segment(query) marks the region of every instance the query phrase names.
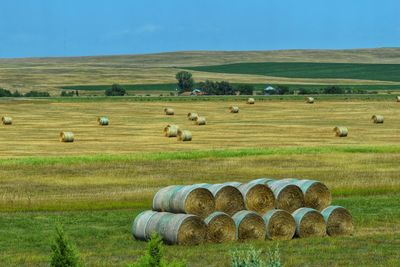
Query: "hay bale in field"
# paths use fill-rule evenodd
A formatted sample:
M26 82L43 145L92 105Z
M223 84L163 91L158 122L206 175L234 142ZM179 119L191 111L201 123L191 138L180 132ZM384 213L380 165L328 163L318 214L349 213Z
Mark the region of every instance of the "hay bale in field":
M167 115L174 115L174 109L170 108L164 108L164 113Z
M397 96L397 102L400 102L400 96Z
M287 181L298 186L302 191L304 195L304 201L305 207L313 208L319 211L323 210L331 204L332 200L332 196L330 191L326 185L319 181L314 180L310 180L302 179L304 180L295 179L289 178L291 179L284 179L281 181Z
M248 98L247 100L247 104L255 104L255 99L253 98Z
M163 188L156 193L153 199L153 210L158 211L166 211L176 213L182 213L198 215L202 218L206 218L210 214L215 211L215 200L213 195L208 189L199 187L195 185L190 186L170 186Z
M352 216L348 210L343 207L339 206L330 206L326 208L321 212L323 216L327 226L327 234L331 236L352 235L354 228L352 218Z
M187 114L188 120L194 121L198 118L198 114L196 113L191 112Z
M239 107L235 106L230 106L229 109L231 113L239 113Z
M147 210L142 212L136 216L133 222L132 229L132 233L134 238L142 241L147 240L145 231L149 221L152 216L157 214L159 212Z
M313 97L306 97L306 103L311 104L313 104L315 100Z
M321 237L326 235L326 224L323 217L321 213L314 209L310 208L301 208L291 213L296 223L296 236L303 238L306 237Z
M5 125L11 125L12 123L12 118L10 117L5 116L3 117L2 118L2 124Z
M371 118L371 120L374 121L372 122L377 124L380 123L384 123L384 117L381 115L373 115Z
M205 219L205 222L207 226L208 231L207 236L208 241L215 243L220 243L232 241L236 240L236 226L234 221L228 214L221 212L214 212Z
M170 124L166 126L163 131L165 136L168 137L177 137L179 128L179 126L171 124Z
M177 136L178 141L192 141L192 135L190 131L186 130L182 130L178 129Z
M194 123L197 125L206 125L206 118L204 117L197 117Z
M71 132L60 132L60 141L63 142L74 142L74 134Z
M337 137L347 137L348 133L348 129L346 127L340 126L336 126L333 130L335 133Z
M266 225L266 237L271 240L288 240L292 239L295 233L296 228L296 224L294 219L291 214L283 210L276 209L268 211L266 214L265 213L262 217Z
M296 210L304 206L304 196L302 190L296 185L289 183L291 182L280 180L272 181L267 182L268 185L272 190L276 200L276 208L279 209L285 210L291 213Z
M99 125L104 126L110 125L109 124L109 119L106 117L99 117L98 120L97 119Z
M248 240L264 240L266 235L266 227L264 221L262 217L256 213L251 211L244 210L236 213L232 217L235 222L236 228L236 238L241 241Z

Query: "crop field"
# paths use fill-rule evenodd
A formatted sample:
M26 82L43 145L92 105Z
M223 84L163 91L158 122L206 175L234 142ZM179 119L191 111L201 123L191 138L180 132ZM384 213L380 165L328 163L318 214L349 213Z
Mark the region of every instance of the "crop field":
M139 98L78 100L74 99L4 100L0 101L0 115L13 117L13 125L0 125L0 266L47 266L50 258L50 246L56 223L61 222L70 237L77 245L86 264L90 266L127 266L143 254L146 243L132 240L130 230L134 216L151 206L152 196L159 188L170 184L215 183L230 181L242 182L259 177L285 178L290 177L318 179L323 182L333 191L334 203L347 207L354 217L355 231L352 237L310 238L279 242L282 261L287 266L400 266L400 212L399 205L400 175L400 103L396 103L392 97L366 97L361 99L321 98L311 105L298 98L256 98L256 105L246 105L242 98L211 99L184 101L174 97L166 101L161 98L148 101ZM252 246L266 251L276 243L274 241L240 243L206 244L196 247L169 246L165 248L166 257L186 260L189 266L229 266L230 250ZM162 130L170 122L193 132L193 142L182 142L163 136ZM197 126L186 118L187 112L196 112L207 118L207 126ZM61 143L58 138L59 131L74 131L75 143ZM333 126L344 125L350 130L347 138L334 137ZM102 127L96 122L97 116L109 116L111 125ZM384 115L384 124L373 124L370 119L373 114ZM167 106L175 109L175 116L165 116L162 109ZM229 114L228 107L234 104L240 107L239 114Z

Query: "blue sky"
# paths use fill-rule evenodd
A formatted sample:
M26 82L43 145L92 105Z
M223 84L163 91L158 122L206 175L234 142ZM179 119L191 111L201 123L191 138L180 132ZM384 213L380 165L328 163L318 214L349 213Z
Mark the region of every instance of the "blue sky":
M383 47L400 47L400 0L331 0L249 0L245 1L225 0L66 0L0 0L0 58L11 57L66 56L91 55L134 54L187 50L265 50L288 49L333 49Z

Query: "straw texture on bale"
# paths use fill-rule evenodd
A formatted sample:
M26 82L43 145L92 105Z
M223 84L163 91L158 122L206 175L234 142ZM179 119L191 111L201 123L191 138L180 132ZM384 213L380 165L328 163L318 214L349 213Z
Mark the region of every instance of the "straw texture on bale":
M348 133L348 129L346 127L340 126L336 126L333 131L334 131L337 137L347 137Z
M188 116L188 120L194 121L198 118L198 114L196 113L194 113L190 112L189 114L188 112L187 118Z
M350 235L353 233L354 228L352 220L352 216L348 210L343 207L339 206L329 206L321 212L323 216L327 226L327 234L331 236Z
M179 130L178 128L177 137L179 141L191 141L192 139L192 135L190 131L186 130Z
M171 108L164 108L164 111L166 115L174 115L174 110Z
M275 207L275 198L273 193L271 189L267 185L263 184L251 183L241 184L237 187L242 194L245 204L246 209L249 210L254 211L260 214L263 214Z
M255 104L255 99L253 98L248 98L247 103L248 104Z
M198 125L206 125L206 118L204 117L197 117L195 121L195 124Z
M285 210L291 213L299 208L304 207L304 196L302 190L296 185L289 183L291 182L280 180L270 181L269 180L268 185L272 190L276 200L276 208L279 209Z
M71 132L60 132L60 141L63 142L74 142L74 134Z
M296 223L296 235L301 238L308 237L322 237L326 235L326 224L323 217L321 213L314 209L310 208L301 208L291 213Z
M381 115L373 115L371 118L371 120L375 123L384 123L384 117Z
M236 226L234 221L228 214L221 212L214 212L205 219L205 222L207 226L208 231L207 236L208 241L215 243L220 243L232 241L236 240Z
M12 118L10 117L2 117L2 124L5 125L11 125L12 123Z
M195 185L190 186L169 186L162 189L158 191L155 195L153 199L153 210L160 211L166 211L176 213L184 213L197 215L202 218L206 218L210 214L215 211L215 202L214 197L208 189L199 187Z
M251 211L244 210L238 212L232 217L235 222L236 228L236 235L237 239L241 241L248 240L264 240L266 235L266 227L264 221L262 217L256 213Z
M314 99L313 97L307 97L306 99L306 103L311 104L313 104L315 100Z
M110 125L109 124L109 119L106 117L99 117L98 120L99 125L104 126Z
M239 107L235 106L231 106L229 109L231 113L239 113Z
M163 131L165 136L168 137L177 137L178 132L179 128L179 126L170 124L165 127Z
M265 215L264 213L263 217L266 227L266 237L271 240L288 240L292 239L295 233L296 228L296 224L294 219L291 214L283 210L275 209L268 211Z

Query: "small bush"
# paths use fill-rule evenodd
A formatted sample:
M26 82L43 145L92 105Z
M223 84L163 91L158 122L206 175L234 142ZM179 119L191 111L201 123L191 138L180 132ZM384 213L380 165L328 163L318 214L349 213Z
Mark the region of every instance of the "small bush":
M60 95L62 97L70 97L74 96L75 92L73 91L68 91L70 92L66 91L62 91Z
M252 247L245 251L238 251L238 250L231 252L231 266L234 267L282 267L280 260L280 255L278 245L273 250L269 249L268 253L268 257L267 262L261 259L262 250L257 250Z
M31 92L29 92L23 95L26 97L50 97L50 94L47 92L29 91Z
M111 88L105 90L105 95L108 96L122 96L126 95L126 91L123 87L118 84L113 84Z
M67 238L61 226L58 225L56 228L56 235L52 249L53 254L52 254L50 266L55 267L77 267L82 265L79 254L75 247Z
M8 90L1 88L0 89L0 97L11 97L12 95L12 93Z

